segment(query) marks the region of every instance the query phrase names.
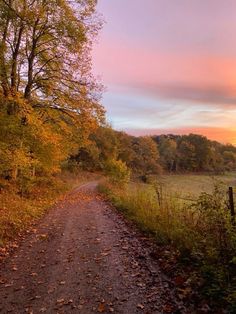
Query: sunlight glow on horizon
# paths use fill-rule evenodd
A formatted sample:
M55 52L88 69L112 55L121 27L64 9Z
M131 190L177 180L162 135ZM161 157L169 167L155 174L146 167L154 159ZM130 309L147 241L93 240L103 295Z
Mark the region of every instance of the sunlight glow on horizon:
M198 128L186 128L180 129L182 128L170 129L158 129L146 130L138 129L134 130L130 129L121 130L119 131L124 131L131 135L137 136L152 135L170 134L179 135L187 135L191 133L195 134L199 134L205 136L209 139L215 141L217 141L224 144L232 144L236 146L236 134L235 130L231 131L230 129L216 128L202 128L196 127Z

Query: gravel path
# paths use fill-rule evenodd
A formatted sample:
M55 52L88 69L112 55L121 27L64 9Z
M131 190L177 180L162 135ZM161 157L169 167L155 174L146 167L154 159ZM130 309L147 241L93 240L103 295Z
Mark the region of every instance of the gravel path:
M193 313L185 308L175 295L175 287L159 270L157 260L151 255L152 247L148 241L125 221L123 217L99 197L96 192L96 183L92 182L82 186L67 195L65 199L56 205L25 238L9 257L0 264L0 313L34 313L80 313L84 314L95 313L120 313L125 314L146 313Z

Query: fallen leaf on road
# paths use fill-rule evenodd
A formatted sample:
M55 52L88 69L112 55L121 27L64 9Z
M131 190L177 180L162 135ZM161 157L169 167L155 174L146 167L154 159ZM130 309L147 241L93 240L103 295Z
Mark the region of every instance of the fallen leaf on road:
M61 285L65 285L66 282L65 281L61 281L60 284Z
M98 311L99 313L103 313L105 310L105 304L104 303L100 303L98 307Z
M40 240L47 240L48 239L48 235L46 234L41 234L39 237Z
M142 309L144 309L144 305L140 304L137 304L137 308Z
M104 252L106 253L101 253L102 256L106 256L110 254L109 252Z

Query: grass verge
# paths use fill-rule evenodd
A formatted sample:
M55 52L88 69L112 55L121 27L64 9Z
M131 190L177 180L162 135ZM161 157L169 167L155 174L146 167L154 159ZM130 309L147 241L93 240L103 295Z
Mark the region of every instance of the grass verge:
M190 265L196 279L191 278L192 285L199 290L199 294L208 300L212 307L220 305L227 308L228 313L236 313L236 233L235 228L231 223L231 218L225 202L225 190L216 185L214 190L211 194L201 193L196 202L191 204L187 203L185 204L174 195L162 189L161 192L157 186L138 184L131 184L124 188L121 188L105 181L98 189L119 209L122 210L126 217L132 220L143 230L151 233L159 245L170 246L179 253L177 263L184 265Z
M76 175L68 172L64 172L57 177L43 178L38 178L34 181L24 186L24 194L19 188L19 183L14 184L2 180L0 183L1 188L0 197L0 247L5 246L10 241L14 240L19 233L27 229L34 221L42 216L54 203L62 198L67 191L86 182L97 179L98 175L85 172L78 172Z

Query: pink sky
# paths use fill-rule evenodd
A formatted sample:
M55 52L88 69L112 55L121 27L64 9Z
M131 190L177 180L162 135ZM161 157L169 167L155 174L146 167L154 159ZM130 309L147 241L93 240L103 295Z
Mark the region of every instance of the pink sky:
M236 43L235 39L236 23L236 2L229 0L181 0L177 1L165 0L121 0L117 1L99 0L98 7L106 21L98 43L94 48L94 73L100 76L107 89L102 101L107 111L108 119L114 127L135 134L166 133L170 131L180 134L192 132L204 134L218 141L236 143Z

